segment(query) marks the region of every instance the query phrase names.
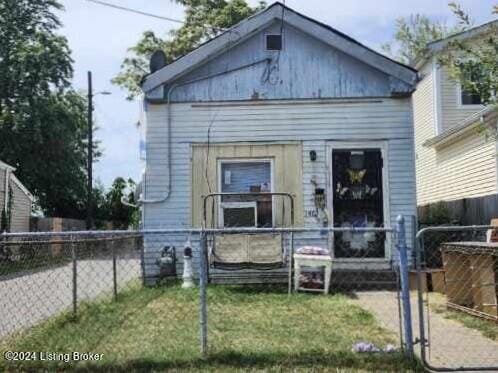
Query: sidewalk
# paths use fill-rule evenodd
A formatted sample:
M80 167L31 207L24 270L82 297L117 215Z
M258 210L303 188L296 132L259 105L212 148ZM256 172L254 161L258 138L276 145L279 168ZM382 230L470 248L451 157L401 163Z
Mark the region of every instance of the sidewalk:
M442 315L431 310L427 319L427 309L424 304L426 336L431 345L426 350L426 357L431 366L438 367L458 368L463 367L498 367L498 342L494 341L483 336L479 331L468 328L454 320L445 319ZM377 319L384 327L393 331L398 335L399 331L398 303L392 292L386 291L376 291L374 292L356 292L357 300L359 305L373 313ZM414 338L419 338L419 324L418 301L416 294L412 293L411 302ZM415 352L420 356L420 345L415 345ZM430 334L426 332L429 325ZM377 307L382 303L382 308Z

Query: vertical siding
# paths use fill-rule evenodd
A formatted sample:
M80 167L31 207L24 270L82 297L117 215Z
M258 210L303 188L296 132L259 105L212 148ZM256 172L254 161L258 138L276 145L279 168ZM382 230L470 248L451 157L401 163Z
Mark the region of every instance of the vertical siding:
M203 206L203 196L212 193L219 192L218 185L218 159L252 158L267 158L273 160L273 171L274 191L289 193L294 196L295 210L295 226L302 226L303 222L302 197L302 149L300 144L267 144L263 145L251 144L235 144L231 145L210 145L208 157L208 149L206 145L193 145L191 167L192 171L191 194L191 219L193 227L200 227L202 222ZM275 225L280 226L290 226L289 199L275 196L274 205ZM208 226L212 226L210 215L208 213ZM212 201L209 199L208 210L211 211ZM282 208L287 208L284 218Z
M470 116L483 109L483 106L459 106L458 89L458 84L450 78L447 69L443 68L441 71L441 103L442 125L443 131L451 128L457 125Z
M190 212L191 180L191 148L193 144L206 143L208 128L210 128L210 143L214 145L225 143L263 143L297 141L302 142L302 186L303 194L300 209L313 208L313 186L309 180L314 174L317 178L319 187L326 188L328 171L326 150L328 141L366 141L371 140L384 141L388 143L389 187L389 199L391 222L393 226L397 214L416 215L415 186L415 167L413 143L413 122L410 99L360 100L353 101L346 100L246 102L235 104L218 104L204 105L183 103L173 104L171 112L172 124L172 188L170 198L164 202L145 206L145 228L176 227L189 227L191 222ZM147 158L147 198L159 198L164 194L167 184L167 111L165 105L150 105L148 109ZM155 274L158 269L154 259L165 242L172 242L172 238L158 237L146 239L146 257L148 274ZM303 217L304 226L318 226L315 218ZM317 160L313 163L309 159L309 150L317 151ZM180 246L187 237L179 237L177 242Z
M393 91L409 92L411 88L408 84L384 73L363 62L348 55L322 42L311 36L288 25L284 26L283 49L279 52L266 51L264 35L268 33L280 34L281 23L277 21L226 52L180 78L175 84L180 84L172 92L172 100L176 102L246 100L255 99L293 99L316 98L365 97L390 97ZM271 58L276 59L278 54L278 69L267 76L269 66L265 59ZM217 73L238 69L222 75ZM207 79L201 79L214 74L217 75ZM242 65L247 67L239 69Z

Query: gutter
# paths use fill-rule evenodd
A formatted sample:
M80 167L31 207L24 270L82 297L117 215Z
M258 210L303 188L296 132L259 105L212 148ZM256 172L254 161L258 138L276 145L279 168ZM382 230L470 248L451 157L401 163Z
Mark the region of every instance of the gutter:
M498 111L492 106L488 106L482 110L472 115L466 119L460 124L454 127L449 129L441 134L425 141L421 146L428 147L435 147L440 146L444 144L458 136L462 135L471 130L474 129L485 122L488 115L492 113Z

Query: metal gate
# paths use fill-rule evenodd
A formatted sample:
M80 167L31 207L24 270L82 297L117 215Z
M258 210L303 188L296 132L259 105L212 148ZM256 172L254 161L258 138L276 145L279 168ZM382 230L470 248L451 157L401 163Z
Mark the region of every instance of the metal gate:
M440 226L421 229L417 234L416 269L411 276L417 290L418 319L419 329L415 328L415 342L420 344L421 359L427 368L434 371L498 371L498 316L497 307L498 243L488 243L494 240L494 232L491 226Z

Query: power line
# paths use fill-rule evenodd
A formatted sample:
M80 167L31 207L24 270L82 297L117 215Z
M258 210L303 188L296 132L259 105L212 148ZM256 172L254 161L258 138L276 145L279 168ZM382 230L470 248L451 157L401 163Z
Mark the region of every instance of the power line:
M113 4L109 3L99 0L86 0L86 1L105 6L112 8L121 10L150 17L177 23L184 24L185 22L181 20L167 17L154 14L145 12L138 10L126 7Z
M114 4L99 0L85 0L90 2L104 6L120 10L141 15L158 19L164 20L181 24L186 24L186 22L182 20L172 18L158 15L126 7ZM208 25L203 25L204 28L208 28L219 32L223 32L227 30L225 29Z

